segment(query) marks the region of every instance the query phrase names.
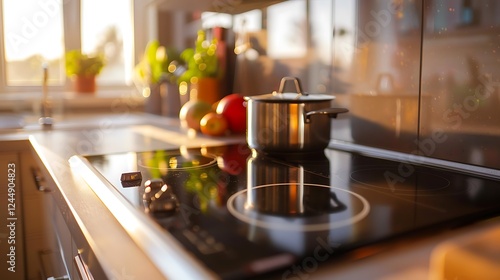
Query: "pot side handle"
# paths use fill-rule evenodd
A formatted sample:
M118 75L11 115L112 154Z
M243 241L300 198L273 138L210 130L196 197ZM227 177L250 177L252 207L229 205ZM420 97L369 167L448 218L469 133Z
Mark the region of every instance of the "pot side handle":
M309 123L311 121L310 118L313 115L326 115L331 118L336 118L338 114L343 113L347 113L349 110L345 108L326 108L328 109L323 109L311 111L306 113L305 116L305 123Z

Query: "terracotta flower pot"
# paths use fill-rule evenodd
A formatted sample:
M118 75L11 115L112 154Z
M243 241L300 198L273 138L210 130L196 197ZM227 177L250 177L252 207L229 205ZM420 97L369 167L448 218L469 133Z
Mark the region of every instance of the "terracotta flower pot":
M219 80L215 78L195 78L191 83L191 90L190 99L195 100L201 100L206 102L212 104L218 101L221 97L220 91Z
M95 76L75 76L74 79L74 88L75 92L80 93L95 93L96 89L96 85Z

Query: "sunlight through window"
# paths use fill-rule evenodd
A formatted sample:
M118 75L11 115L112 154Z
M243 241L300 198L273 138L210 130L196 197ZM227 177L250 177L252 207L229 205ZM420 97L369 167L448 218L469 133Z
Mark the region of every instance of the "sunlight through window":
M42 66L44 62L48 63L50 75L48 84L59 85L63 83L65 78L63 65L62 61L64 50L62 10L61 1L51 0L46 1L32 0L25 0L21 1L11 0L2 1L4 26L3 27L5 56L6 64L6 83L10 86L23 86L36 85L41 83L43 73Z
M98 78L101 84L123 84L131 80L131 68L133 56L133 33L132 10L132 5L131 1L116 0L86 0L81 2L82 51L86 53L100 53L105 55L106 61L106 65Z
M64 86L67 81L64 66L64 52L70 49L81 48L84 53L103 53L106 58L106 64L98 78L98 84L112 86L122 86L130 84L134 64L133 13L133 1L108 0L104 1L94 0L81 0L78 8L71 7L74 3L69 1L47 0L25 0L21 1L11 0L2 0L3 24L2 26L5 68L5 85L17 87L22 86L39 86L42 82L43 77L42 65L47 64L50 73L48 83L52 86ZM81 22L70 21L71 14L63 18L63 11L71 13L79 12L81 16Z

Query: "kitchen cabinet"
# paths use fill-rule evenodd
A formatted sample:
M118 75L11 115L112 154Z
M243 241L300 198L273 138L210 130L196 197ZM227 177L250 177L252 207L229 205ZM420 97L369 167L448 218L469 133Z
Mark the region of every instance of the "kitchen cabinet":
M50 245L50 249L45 250L42 254L44 277L51 277L65 279L75 279L71 260L71 256L77 256L76 247L72 239L70 231L64 221L63 215L54 201L52 194L56 186L50 177L44 176L38 167L35 172L38 183L39 191L44 193L43 216L43 220L46 226L44 231L48 237L48 241Z
M0 260L2 264L2 269L0 273L1 278L6 279L6 278L15 280L20 279L25 279L24 245L23 232L21 201L20 182L16 177L8 175L15 175L20 162L18 154L15 152L0 151L0 181L2 182L0 190L1 207L0 214L0 218L2 222L0 229Z
M45 220L46 200L44 193L38 191L31 175L31 170L35 168L31 154L24 149L24 143L16 141L2 142L2 150L0 154L0 159L2 170L1 181L5 183L2 193L2 206L6 208L1 210L3 220L6 224L1 235L6 236L6 242L2 242L2 256L8 264L7 268L0 273L10 279L36 279L49 271L44 265L52 266L59 264L58 260L52 261L52 245L49 239L49 235L46 229L49 225Z
M31 150L30 142L26 140L14 140L12 141L3 141L0 150L0 180L7 183L0 189L0 193L2 209L0 219L6 224L0 233L0 244L2 263L8 263L0 273L1 279L46 279L52 277L59 279L86 279L91 274L84 262L92 256L89 246L82 237L78 243L69 228L72 227L73 231L79 229L71 215L67 204L57 205L63 201L55 183L41 162L37 161L36 155ZM93 257L93 266L99 276L102 271ZM73 226L67 224L74 221Z
M53 228L50 220L52 203L50 195L50 189L46 187L45 182L38 172L39 168L36 163L31 153L27 151L23 151L18 154L21 160L21 168L20 172L23 183L22 186L23 217L26 248L27 279L36 279L41 276L44 279L51 277L58 277L63 279L67 276L66 269L61 259L57 244L53 236Z
M64 214L60 210L51 197L52 200L50 204L51 208L49 212L51 217L51 223L53 230L53 238L56 242L58 251L61 256L61 260L64 265L67 275L69 275L71 279L86 279L81 277L75 263L74 259L79 257L78 247L73 239L70 231L68 226L65 221Z
M1 242L2 258L7 258L4 263L8 263L6 270L1 271L0 275L10 279L36 279L54 276L60 277L66 275L56 244L52 238L52 226L49 219L50 215L49 211L51 202L49 192L43 189L39 178L34 177L35 172L38 168L32 154L28 148L29 142L21 140L17 141L2 141L0 153L1 175L1 181L6 183L1 190L2 206L6 208L2 210L2 221L6 222L6 227L2 227L1 235L6 237L6 242Z
M84 236L81 229L72 213L66 200L59 190L56 183L41 161L38 166L36 176L40 184L37 188L45 194L44 205L44 220L47 226L45 230L50 239L51 249L47 253L51 255L48 267L52 272L46 276L64 279L107 279L87 240ZM91 268L86 263L92 263Z

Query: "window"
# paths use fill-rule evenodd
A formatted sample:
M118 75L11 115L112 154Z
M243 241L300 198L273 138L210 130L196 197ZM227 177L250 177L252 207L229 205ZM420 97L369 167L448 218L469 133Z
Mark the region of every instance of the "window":
M131 4L127 5L127 2L122 0L86 0L81 2L81 40L83 53L103 53L106 58L106 66L98 77L102 84L124 84L131 80L131 72L133 61L132 49L133 43L133 30ZM112 10L113 16L109 15Z
M55 1L51 3L47 1L29 0L24 1L8 0L3 0L3 23L5 71L4 77L6 85L11 86L18 86L39 84L42 78L42 64L47 61L51 73L50 84L57 85L64 83L64 70L61 66L61 58L64 54L63 33L63 23L61 10L61 6Z
M30 91L41 85L43 73L42 68L44 64L48 66L49 72L49 87L62 89L68 88L69 79L65 76L64 61L64 52L73 49L80 49L86 53L100 52L106 56L106 65L98 79L100 88L118 88L130 85L132 70L134 65L133 12L133 1L113 0L76 0L72 1L50 0L0 0L1 4L0 25L2 46L0 46L0 59L3 66L0 73L0 91L4 92L15 91Z

